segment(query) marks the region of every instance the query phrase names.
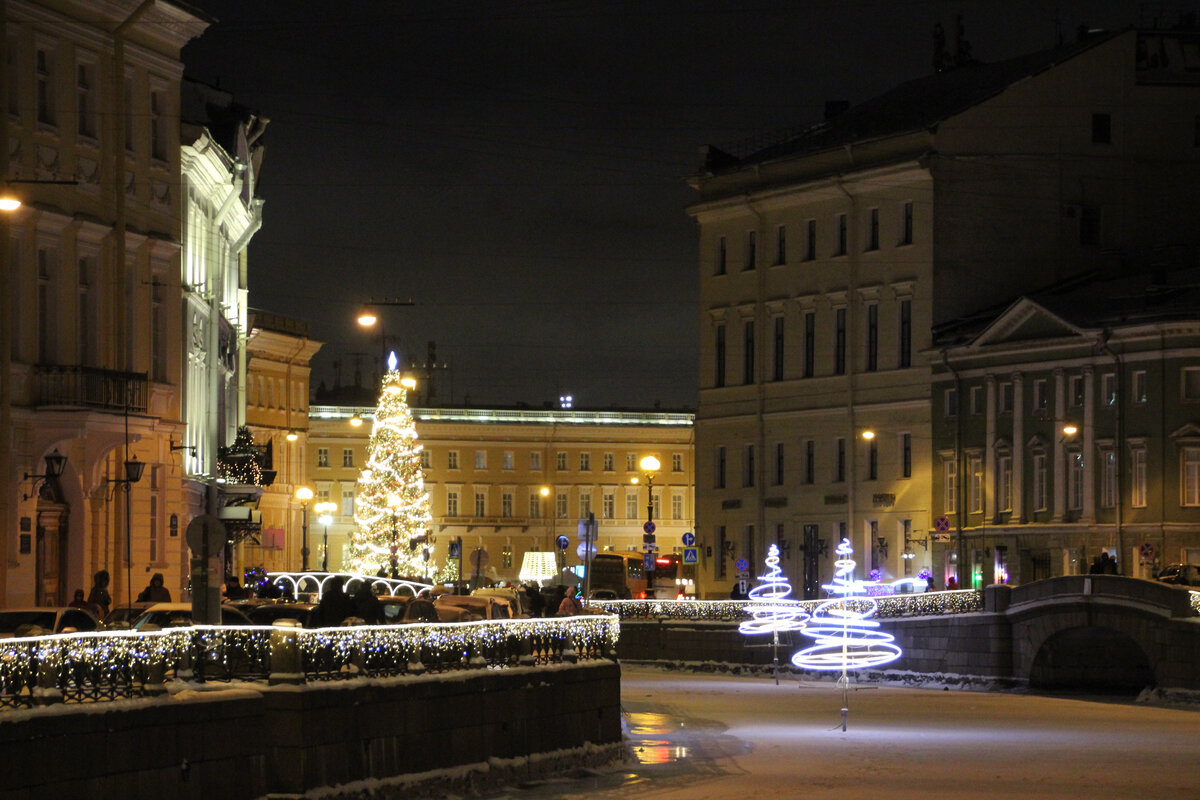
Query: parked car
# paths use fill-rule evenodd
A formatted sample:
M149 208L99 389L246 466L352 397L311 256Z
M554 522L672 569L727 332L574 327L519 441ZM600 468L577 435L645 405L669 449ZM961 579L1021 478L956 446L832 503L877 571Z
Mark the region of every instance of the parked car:
M1165 583L1183 586L1200 587L1200 566L1191 564L1171 564L1164 569L1157 575L1157 580Z
M381 595L377 598L382 608L384 624L397 624L403 622L409 605L414 598L407 596Z
M248 609L247 614L252 624L259 625L270 625L281 619L290 619L298 621L305 628L316 628L316 605L311 603L268 603L254 606Z
M5 638L88 631L93 631L100 627L99 621L89 610L73 607L31 607L0 610L0 638Z
M489 619L506 619L511 617L511 609L507 602L498 598L483 596L468 596L443 594L435 600L434 605L441 621L467 621Z
M104 628L115 630L128 629L137 618L155 603L143 601L114 607L103 619Z
M131 626L135 629L142 630L151 625L161 629L193 625L192 608L191 603L155 603L140 615ZM253 624L245 614L231 605L223 604L221 608L221 625L249 625Z
M510 617L527 618L531 616L528 606L528 599L523 589L508 587L495 587L472 590L471 596L480 596L496 598L507 602L510 607Z

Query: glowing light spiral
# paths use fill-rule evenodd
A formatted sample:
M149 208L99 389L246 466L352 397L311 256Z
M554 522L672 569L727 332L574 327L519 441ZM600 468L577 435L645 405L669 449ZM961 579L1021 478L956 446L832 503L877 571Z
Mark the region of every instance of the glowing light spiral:
M891 635L877 630L879 622L872 619L878 608L877 600L862 595L864 585L853 577L856 562L852 559L853 549L848 539L843 539L836 549L835 574L832 583L823 587L832 595L841 595L818 605L803 630L804 635L815 639L815 644L794 654L791 660L796 667L817 670L842 670L875 667L898 659L902 653Z
M755 618L739 624L739 632L749 635L772 633L802 629L808 616L802 608L793 604L782 604L791 594L792 588L782 574L778 550L775 544L770 544L765 563L767 568L766 574L758 577L761 582L749 591L749 602L743 609Z

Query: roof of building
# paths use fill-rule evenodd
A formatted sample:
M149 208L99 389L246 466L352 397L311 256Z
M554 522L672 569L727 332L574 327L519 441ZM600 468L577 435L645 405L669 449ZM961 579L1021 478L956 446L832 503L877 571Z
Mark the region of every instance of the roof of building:
M798 130L779 132L776 142L762 147L763 138L708 149L706 168L709 172L726 172L747 165L827 150L848 144L934 128L937 124L995 96L1014 84L1058 65L1103 42L1110 40L1122 32L1092 33L1071 44L994 63L972 62L901 84L876 97L854 106L820 123Z

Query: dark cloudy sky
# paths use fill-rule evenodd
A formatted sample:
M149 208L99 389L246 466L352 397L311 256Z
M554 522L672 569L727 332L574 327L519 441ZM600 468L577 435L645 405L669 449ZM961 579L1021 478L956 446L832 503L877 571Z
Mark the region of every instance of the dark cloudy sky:
M960 13L975 55L988 62L1053 46L1056 12L1069 39L1079 24L1111 28L1143 22L1160 3L1028 0L794 0L603 0L599 1L403 0L190 0L219 21L183 51L188 75L216 84L271 119L261 180L265 225L250 245L250 305L307 320L324 347L314 363L314 382L333 383L335 360L351 382L356 351L374 359L380 345L357 330L353 312L366 298L411 297L417 305L384 312L387 326L413 358L423 358L429 340L449 367L440 389L443 399L480 405L542 402L570 392L579 407L694 407L697 381L697 251L695 226L684 210L694 199L685 179L697 169L699 148L820 120L826 99L862 101L897 83L931 72L933 24L952 30Z

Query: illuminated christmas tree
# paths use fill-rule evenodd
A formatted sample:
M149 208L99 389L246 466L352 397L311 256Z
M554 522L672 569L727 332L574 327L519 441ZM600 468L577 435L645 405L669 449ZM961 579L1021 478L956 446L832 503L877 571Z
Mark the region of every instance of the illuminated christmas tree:
M350 572L373 575L380 572L401 577L423 576L427 569L419 543L425 536L431 521L429 497L424 488L424 476L421 466L421 451L411 411L406 401L407 390L415 384L396 371L396 356L392 352L388 362L389 370L383 378L380 398L368 447L367 463L360 475L355 508L356 528L347 547L345 563Z
M749 635L772 633L802 629L807 615L800 607L781 603L790 596L792 588L779 567L779 553L775 544L770 544L766 560L767 574L757 577L762 582L749 591L750 603L743 608L754 618L739 624L739 632Z

